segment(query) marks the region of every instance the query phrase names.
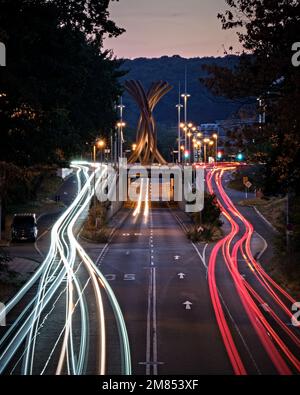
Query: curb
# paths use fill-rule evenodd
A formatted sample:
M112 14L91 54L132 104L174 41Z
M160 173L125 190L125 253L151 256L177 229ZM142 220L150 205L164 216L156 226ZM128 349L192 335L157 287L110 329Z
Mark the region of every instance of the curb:
M279 231L270 223L258 209L254 206L253 207L254 210L266 224L277 234L279 234Z
M254 237L261 239L264 245L264 246L261 251L254 255L257 255L253 257L256 259L255 260L259 261L264 254L268 248L269 247L267 242L256 230L254 233Z

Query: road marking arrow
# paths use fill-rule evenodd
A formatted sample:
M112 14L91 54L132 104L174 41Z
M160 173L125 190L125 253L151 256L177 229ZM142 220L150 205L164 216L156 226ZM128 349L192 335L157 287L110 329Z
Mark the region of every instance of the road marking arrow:
M179 260L181 258L179 257L181 256L178 255L174 256L174 258L175 260Z
M192 303L188 301L184 302L183 305L185 305L185 309L187 310L191 310Z
M178 275L181 280L185 278L186 274L182 273L178 273Z

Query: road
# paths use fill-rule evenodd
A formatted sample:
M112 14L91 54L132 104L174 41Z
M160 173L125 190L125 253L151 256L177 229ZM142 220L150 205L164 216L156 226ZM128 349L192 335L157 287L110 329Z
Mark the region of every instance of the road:
M0 372L7 374L74 374L78 375L87 373L105 374L107 360L106 331L104 315L104 304L113 310L119 347L118 373L129 374L131 370L127 333L119 306L109 285L78 242L76 236L87 215L90 202L94 194L94 176L96 187L100 184L105 170L103 165L90 172L89 166L76 165L78 192L75 199L58 219L51 229L51 243L47 256L31 278L6 306L6 310L8 326L3 331L0 341Z
M87 164L76 164L78 190L76 196L51 229L50 246L47 256L33 277L7 306L9 327L3 329L0 341L0 373L5 374L131 374L146 375L193 374L226 375L295 374L300 372L300 331L291 325L291 306L294 300L270 278L253 255L252 241L255 229L266 234L265 224L238 207L236 195L225 188L227 175L234 169L226 164L206 169L207 190L217 196L226 231L223 238L215 243L191 243L184 234L189 220L185 213L168 205L151 205L152 190L148 179L142 180L138 201L132 209L121 209L116 218L116 227L108 245L91 245L78 239L80 228L87 215L89 204L93 196L93 181L101 185L104 168L99 166L95 171Z

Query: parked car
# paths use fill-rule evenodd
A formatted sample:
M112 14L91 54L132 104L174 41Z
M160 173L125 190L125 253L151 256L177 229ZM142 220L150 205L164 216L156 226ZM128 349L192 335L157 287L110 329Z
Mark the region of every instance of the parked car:
M16 242L19 241L29 241L34 242L36 241L38 232L37 225L36 215L31 213L27 214L15 214L13 219L11 231L12 241Z

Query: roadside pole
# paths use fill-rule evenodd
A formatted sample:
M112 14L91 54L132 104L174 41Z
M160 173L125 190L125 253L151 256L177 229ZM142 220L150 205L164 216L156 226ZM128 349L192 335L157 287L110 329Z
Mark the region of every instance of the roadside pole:
M249 189L251 188L252 184L249 180L249 178L247 177L243 177L243 183L245 187L245 193L246 199L247 201L248 197Z

